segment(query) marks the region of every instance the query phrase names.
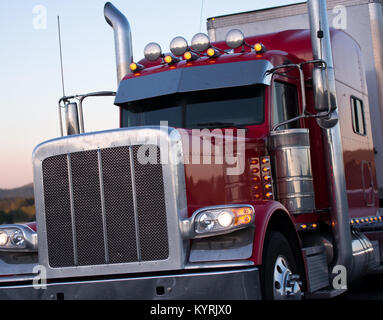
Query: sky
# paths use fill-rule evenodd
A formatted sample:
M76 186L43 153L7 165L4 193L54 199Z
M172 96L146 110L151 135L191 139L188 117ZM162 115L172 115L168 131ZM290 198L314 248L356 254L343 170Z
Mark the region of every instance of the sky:
M7 189L21 186L33 181L32 154L34 147L42 142L60 136L57 102L62 95L57 24L57 16L60 16L64 72L65 94L69 95L99 91L116 91L117 87L113 32L104 19L103 12L104 0L0 0L0 179L0 189ZM211 17L301 2L288 0L235 0L197 0L193 1L163 0L159 1L111 0L113 4L128 17L132 30L134 60L139 61L143 55L143 49L147 43L154 41L159 43L165 52L168 51L170 41L176 36L183 36L190 42L193 35L201 31L206 33L206 18ZM90 98L84 103L85 131L93 131L117 128L119 124L118 107L113 105L113 98Z

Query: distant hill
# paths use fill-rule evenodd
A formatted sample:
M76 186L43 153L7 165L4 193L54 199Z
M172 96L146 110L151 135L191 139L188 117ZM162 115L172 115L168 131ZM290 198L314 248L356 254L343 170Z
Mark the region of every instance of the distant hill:
M33 183L31 183L24 186L18 188L10 189L0 189L0 199L20 198L33 198L34 196Z

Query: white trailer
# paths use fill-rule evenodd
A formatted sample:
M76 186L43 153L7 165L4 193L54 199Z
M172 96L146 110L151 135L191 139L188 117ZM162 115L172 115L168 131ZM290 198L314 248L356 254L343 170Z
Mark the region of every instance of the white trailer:
M383 0L327 0L329 22L331 27L343 30L354 38L360 45L363 55L366 72L374 147L380 200L382 207L383 195L383 82ZM228 15L208 18L207 25L208 33L211 41L225 40L227 32L236 28L241 30L247 36L270 33L291 29L300 29L309 28L309 22L306 1L302 3Z

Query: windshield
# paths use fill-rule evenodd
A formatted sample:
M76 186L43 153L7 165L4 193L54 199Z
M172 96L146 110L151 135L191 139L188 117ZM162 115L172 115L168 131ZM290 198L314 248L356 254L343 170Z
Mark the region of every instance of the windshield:
M168 121L168 126L182 128L206 128L237 127L261 124L264 122L264 85L257 85L255 86L239 87L179 94L132 102L124 105L122 113L122 126L127 127L137 126L160 125L160 121Z

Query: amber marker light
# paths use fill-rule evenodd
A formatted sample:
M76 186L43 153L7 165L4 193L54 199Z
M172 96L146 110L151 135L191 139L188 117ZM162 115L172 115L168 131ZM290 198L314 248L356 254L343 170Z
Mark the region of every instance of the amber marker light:
M264 180L267 181L271 181L271 176L267 175L265 177L264 175Z
M264 45L260 43L256 43L254 46L254 50L258 53L262 53L266 51L266 49Z
M129 65L130 70L134 73L139 71L143 69L144 67L140 64L138 64L134 62Z
M271 192L267 192L265 196L267 196L265 197L269 199L272 198L273 194Z
M235 220L234 225L236 226L245 224L249 224L252 220L254 215L254 212L252 208L248 207L242 207L240 208L233 208L232 211L234 212L235 216Z
M262 158L262 163L264 164L268 164L270 162L269 158Z
M135 71L136 71L138 67L136 63L131 63L130 66L130 70L134 72Z
M173 62L173 58L171 56L167 55L168 56L165 56L164 60L167 64L171 64Z
M299 227L303 230L307 229L307 225L305 224L303 224Z
M210 57L214 57L216 53L216 52L213 48L209 48L207 51L207 55Z
M189 52L185 52L184 54L184 58L185 60L189 60L193 57L192 56L191 52L187 51Z

